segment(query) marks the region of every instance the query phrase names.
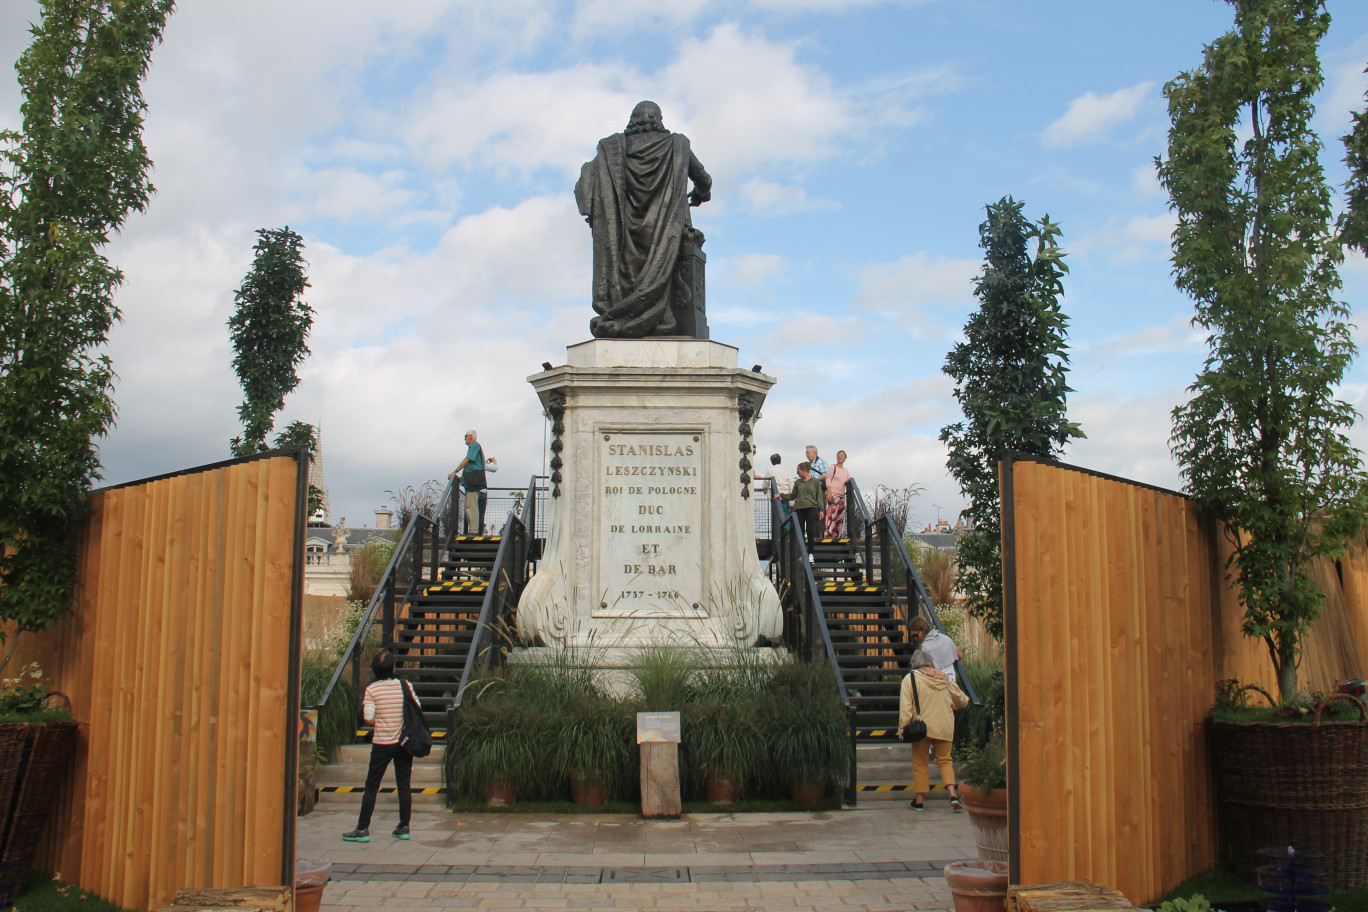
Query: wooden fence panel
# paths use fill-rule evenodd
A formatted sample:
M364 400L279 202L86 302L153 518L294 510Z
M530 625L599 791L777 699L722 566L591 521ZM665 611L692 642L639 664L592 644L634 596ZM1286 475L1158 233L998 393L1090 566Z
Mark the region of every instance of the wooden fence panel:
M21 636L15 662L37 661L72 702L81 729L74 769L40 851L38 864L127 909L147 909L169 903L177 888L282 884L292 879L299 643L302 593L303 453L256 457L93 493L81 540L80 585L71 621L46 632Z
M1012 878L1020 884L1079 879L1112 885L1136 900L1153 898L1196 869L1214 864L1215 848L1201 740L1202 719L1212 690L1210 606L1203 603L1203 549L1190 547L1192 534L1204 535L1184 498L1045 463L1013 460L1004 531L1014 542L1008 642L1009 737L1013 738L1012 826L1017 832ZM1059 573L1038 574L1038 565L1060 566Z
M1217 860L1213 790L1209 777L1204 725L1218 678L1265 683L1276 694L1272 665L1264 645L1241 634L1242 609L1224 566L1233 548L1181 495L1052 463L1014 458L1004 463L1004 570L1007 583L1007 678L1013 883L1034 883L1081 879L1114 886L1135 901L1150 901ZM1313 571L1327 597L1324 612L1306 641L1301 676L1303 686L1322 691L1368 668L1368 538L1355 542L1340 562L1321 561Z

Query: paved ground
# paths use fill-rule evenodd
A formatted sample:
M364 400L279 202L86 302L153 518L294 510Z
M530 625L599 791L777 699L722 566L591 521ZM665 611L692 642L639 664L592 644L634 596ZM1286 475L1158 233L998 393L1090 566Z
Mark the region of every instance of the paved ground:
M323 909L339 911L385 906L392 910L697 910L948 910L953 906L939 871L948 862L976 856L967 816L952 813L947 802L928 800L926 812L912 812L906 805L813 813L691 814L678 821L647 821L624 815L455 814L415 807L411 841L390 838L396 815L392 797L382 795L368 844L344 843L339 836L355 824L355 806L321 806L298 823L298 856L332 861L333 879L324 892Z

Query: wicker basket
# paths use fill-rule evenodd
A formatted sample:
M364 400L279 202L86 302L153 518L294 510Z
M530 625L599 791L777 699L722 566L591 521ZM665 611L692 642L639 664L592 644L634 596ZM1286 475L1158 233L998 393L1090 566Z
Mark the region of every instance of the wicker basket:
M74 722L0 724L0 822L3 826L4 840L0 847L0 908L7 908L24 887L31 862L52 802L75 751L78 723Z
M1333 889L1368 888L1368 722L1319 722L1319 716L1330 700L1318 707L1315 723L1236 723L1207 719L1218 804L1218 824L1222 861L1232 866L1242 879L1254 882L1259 848L1290 845L1322 851ZM1353 702L1368 720L1368 714L1353 697L1335 696Z

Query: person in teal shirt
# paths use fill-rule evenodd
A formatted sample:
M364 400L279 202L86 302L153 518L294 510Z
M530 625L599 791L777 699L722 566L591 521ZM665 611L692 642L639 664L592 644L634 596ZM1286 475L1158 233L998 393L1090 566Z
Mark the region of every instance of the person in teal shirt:
M487 460L477 439L477 433L474 429L466 431L464 439L467 445L467 455L449 476L461 475L461 484L465 491L464 509L465 525L464 534L482 535L487 498L486 468L494 463L493 459Z

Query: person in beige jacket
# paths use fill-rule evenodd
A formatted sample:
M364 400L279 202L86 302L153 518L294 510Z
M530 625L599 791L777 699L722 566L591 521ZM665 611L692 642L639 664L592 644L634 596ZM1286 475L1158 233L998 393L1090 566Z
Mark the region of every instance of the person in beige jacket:
M934 754L941 776L950 796L952 808L956 811L962 809L958 797L951 753L955 726L954 711L968 705L969 699L945 674L937 670L933 658L924 650L918 649L911 658L911 672L902 680L898 728L900 732L913 720L920 718L927 725L927 738L912 744L915 799L909 805L915 810L922 810L929 785L929 758Z

